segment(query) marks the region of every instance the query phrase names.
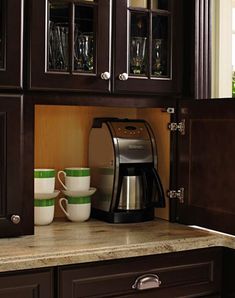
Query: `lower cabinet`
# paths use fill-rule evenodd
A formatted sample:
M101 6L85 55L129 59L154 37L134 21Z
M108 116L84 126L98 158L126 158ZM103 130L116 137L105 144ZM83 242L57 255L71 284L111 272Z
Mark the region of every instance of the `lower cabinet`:
M53 287L53 272L50 268L46 270L30 270L18 272L8 273L0 273L0 298L54 298Z
M58 286L58 294L59 298L104 297L168 297L220 297L221 285L222 249L215 248L183 252L124 259L120 260L99 262L75 266L64 266L58 268L58 277L59 281Z
M50 268L12 272L0 273L0 298L86 298L92 297L95 298L120 297L124 298L139 297L148 298L167 297L171 298L182 297L235 297L222 294L222 285L221 278L223 270L222 266L223 248L209 248L207 249L195 250L183 252L141 257L122 259L110 261L104 261Z

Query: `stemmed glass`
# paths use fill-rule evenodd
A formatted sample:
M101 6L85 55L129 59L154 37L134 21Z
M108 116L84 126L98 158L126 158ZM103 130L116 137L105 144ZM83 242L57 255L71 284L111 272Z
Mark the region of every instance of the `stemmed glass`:
M75 40L74 45L74 55L75 53L74 62L74 66L75 70L92 72L94 67L94 44L93 33L80 33L76 26L75 28L75 32L74 36Z
M165 40L163 39L153 39L152 61L153 76L154 75L160 76L162 75L166 75L166 52Z
M145 37L133 37L131 38L130 51L130 72L137 75L144 74L145 70L146 50L146 44L147 38Z

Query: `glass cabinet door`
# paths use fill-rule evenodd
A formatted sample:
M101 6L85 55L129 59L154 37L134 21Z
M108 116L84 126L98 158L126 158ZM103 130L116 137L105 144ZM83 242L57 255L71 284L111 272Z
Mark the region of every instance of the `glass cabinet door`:
M116 52L115 91L129 91L133 92L138 91L145 93L168 92L177 92L177 65L180 59L176 59L179 55L177 47L181 46L179 43L176 48L175 41L176 36L180 36L178 12L181 9L171 0L122 0L116 2L116 49L120 49ZM117 23L122 14L123 25Z
M52 89L95 91L109 91L110 65L109 57L110 47L109 33L111 29L110 26L110 5L109 0L76 0L72 1L66 0L51 0L45 1L33 0L32 12L31 53L31 76L30 87L34 89ZM39 49L35 46L41 43ZM43 32L47 33L43 37Z
M4 54L5 56L4 49L4 22L5 24L3 17L4 17L3 8L3 0L0 0L0 69L3 69L4 67Z
M0 89L22 89L22 75L23 61L22 57L23 41L22 31L23 26L22 22L23 10L23 2L20 0L0 0Z

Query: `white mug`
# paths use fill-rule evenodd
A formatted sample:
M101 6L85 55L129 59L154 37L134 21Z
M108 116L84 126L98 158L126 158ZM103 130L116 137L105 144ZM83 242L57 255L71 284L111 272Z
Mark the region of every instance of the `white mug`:
M34 224L37 225L47 225L51 223L53 221L54 215L55 199L34 199Z
M53 169L34 169L34 192L37 193L53 193L55 188L55 170Z
M70 221L79 222L86 221L90 216L91 206L91 202L90 197L67 197L67 199L62 197L59 201L59 203L60 207L64 213ZM62 205L63 200L66 204L66 208L64 208L63 203Z
M72 168L65 168L64 171L59 171L57 175L59 181L64 188L65 190L76 191L88 191L90 188L90 168L79 168L81 167L75 168L76 167ZM65 183L62 182L60 178L60 174L63 174L64 176Z

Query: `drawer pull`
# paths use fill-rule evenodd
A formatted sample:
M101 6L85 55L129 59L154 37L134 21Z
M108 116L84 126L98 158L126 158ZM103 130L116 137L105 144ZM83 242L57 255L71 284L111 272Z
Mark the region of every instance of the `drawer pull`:
M158 276L154 274L146 274L141 276L136 279L134 284L132 285L132 289L139 290L145 290L149 289L156 288L160 287L161 283L161 282Z

